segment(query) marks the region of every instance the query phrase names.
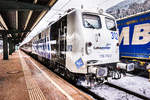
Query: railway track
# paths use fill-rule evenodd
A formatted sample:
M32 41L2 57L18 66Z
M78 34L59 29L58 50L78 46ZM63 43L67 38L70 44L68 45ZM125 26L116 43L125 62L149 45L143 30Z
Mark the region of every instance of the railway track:
M146 78L149 78L149 74L147 70L136 69L132 72L127 72L130 74L135 75L133 76L138 76Z
M106 99L91 91L85 87L83 86L79 86L75 85L75 86L86 93L90 95L96 100L106 100Z
M150 100L150 98L147 97L132 91L121 87L107 82L107 83L104 84L117 89L123 91L127 93L135 96L141 99L146 100Z
M150 98L146 97L142 95L126 89L115 85L110 83L105 83L98 86L94 87L93 87L90 89L85 86L77 86L78 88L82 90L82 89L87 93L88 90L88 94L92 94L92 96L95 96L93 97L98 96L102 98L96 98L96 100L150 100ZM93 91L95 90L97 91L98 89L98 92ZM118 94L118 97L115 95ZM113 91L110 91L111 90ZM109 92L106 92L107 91Z

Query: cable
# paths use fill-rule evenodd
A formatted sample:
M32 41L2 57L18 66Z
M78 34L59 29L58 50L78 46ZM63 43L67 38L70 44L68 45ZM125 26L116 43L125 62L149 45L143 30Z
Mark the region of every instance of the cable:
M64 11L60 9L62 9L66 6L72 1L70 0L68 0L64 5L57 10L52 8L51 10L58 11ZM52 17L49 19L48 20L52 19L55 15L58 15L58 12L57 12L55 13L54 13Z

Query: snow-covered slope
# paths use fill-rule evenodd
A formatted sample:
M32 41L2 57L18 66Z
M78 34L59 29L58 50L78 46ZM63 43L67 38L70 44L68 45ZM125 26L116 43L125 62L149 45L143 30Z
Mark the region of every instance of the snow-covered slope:
M135 14L140 12L145 11L150 9L150 0L125 0L120 3L106 10L106 12L111 14L112 15L117 18L120 18L125 17L129 15Z

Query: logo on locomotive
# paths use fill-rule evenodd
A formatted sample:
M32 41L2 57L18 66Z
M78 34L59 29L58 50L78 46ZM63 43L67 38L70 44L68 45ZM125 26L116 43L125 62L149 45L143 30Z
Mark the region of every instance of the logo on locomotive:
M146 23L146 24L135 25L133 30L132 27L128 26L129 27L123 27L120 34L119 41L120 45L123 41L123 45L142 45L146 44L150 42L150 23Z

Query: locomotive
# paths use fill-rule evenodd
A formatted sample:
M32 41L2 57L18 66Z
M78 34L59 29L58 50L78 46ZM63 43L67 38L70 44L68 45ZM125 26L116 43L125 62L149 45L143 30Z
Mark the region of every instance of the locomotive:
M50 24L47 29L44 30L33 38L28 44L22 46L21 48L25 51L30 53L40 60L48 64L48 66L52 69L57 70L58 73L62 73L67 77L71 77L71 78L76 80L77 79L81 76L83 76L87 79L93 80L99 82L104 82L108 77L119 78L122 71L130 71L134 70L134 64L132 63L128 64L119 62L119 50L118 31L116 26L116 22L113 16L110 15L105 13L100 10L92 10L76 9L72 9L68 11L61 17L56 21ZM23 47L30 48L28 50Z

